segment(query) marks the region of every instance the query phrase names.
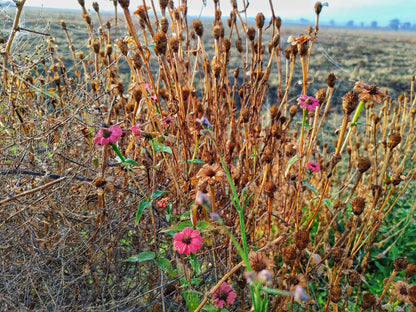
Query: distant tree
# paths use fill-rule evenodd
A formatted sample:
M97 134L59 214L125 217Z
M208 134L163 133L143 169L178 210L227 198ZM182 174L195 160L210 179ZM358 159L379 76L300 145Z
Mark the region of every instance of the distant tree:
M335 22L332 18L329 23L330 23L331 26L335 26L336 23Z
M371 24L371 28L377 28L378 26L378 22L376 21L372 21Z
M395 30L398 30L400 25L400 20L396 18L397 19L394 19L390 20L389 26L391 26L389 27Z
M351 20L347 22L346 25L348 27L353 27L354 26L354 22L355 21Z
M365 27L365 23L363 22L361 22L360 25L361 28L364 28Z
M410 22L406 22L401 25L401 29L403 29L407 30L411 29L411 24Z

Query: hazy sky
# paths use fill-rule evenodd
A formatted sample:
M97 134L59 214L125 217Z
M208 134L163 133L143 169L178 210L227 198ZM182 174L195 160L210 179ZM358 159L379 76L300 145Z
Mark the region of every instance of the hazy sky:
M386 25L391 19L398 18L402 22L416 23L416 0L328 0L320 2L329 4L323 8L321 15L322 22L328 22L332 19L337 24L341 25L350 20L354 20L357 25L363 22L367 25L374 21L378 21L379 25ZM298 20L301 18L305 18L311 21L315 19L314 6L316 0L272 0L276 15L280 16L283 20L287 19ZM78 9L79 5L77 0L26 0L26 6L43 6L46 8L67 8ZM188 0L188 9L189 15L199 15L202 9L202 15L213 15L213 0L206 0L207 4L205 8L202 0ZM261 11L266 17L270 17L270 13L269 0L251 0L248 11L249 15L254 16ZM113 10L113 0L96 0L100 6L100 10ZM220 0L221 8L224 16L228 16L231 9L230 0ZM138 5L142 4L142 0L130 0L130 9L134 10ZM87 9L91 9L92 0L85 0ZM238 5L241 6L242 0L237 0ZM156 5L158 6L158 0L154 0ZM149 0L145 3L150 4Z

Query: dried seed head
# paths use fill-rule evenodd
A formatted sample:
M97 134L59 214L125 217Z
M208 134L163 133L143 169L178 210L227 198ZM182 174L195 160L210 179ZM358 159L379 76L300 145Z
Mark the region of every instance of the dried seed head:
M88 25L91 25L92 24L92 20L90 15L86 15L85 17L84 15L85 20Z
M238 78L239 72L239 68L235 68L234 71L234 77L235 79Z
M118 1L120 5L123 9L127 9L129 7L130 1L131 0L118 0Z
M292 246L285 247L282 252L282 254L283 262L288 265L291 265L296 260L298 252L296 246L294 245L290 245Z
M390 135L387 140L387 147L392 150L393 149L401 142L401 136L399 132L395 132Z
M415 274L416 276L416 265L412 264L408 264L407 268L405 270L405 277L409 279L410 278L414 276Z
M227 54L230 51L231 47L232 44L230 39L227 39L223 40L223 49Z
M364 211L366 203L365 199L362 197L356 197L352 202L352 210L355 216L356 215L362 215L360 214Z
M83 0L78 0L78 2L82 8L83 7L85 6L85 1Z
M222 28L224 27L217 25L213 27L213 29L212 34L215 40L218 40L221 36Z
M265 149L262 156L262 160L266 163L271 163L273 161L274 155L273 151L269 148Z
M308 231L304 230L299 230L301 231L296 232L295 237L295 244L297 248L301 251L305 249L309 243L310 239L310 235Z
M275 19L277 29L280 29L282 21L280 17L281 16L277 16Z
M292 105L291 107L290 105L289 111L290 117L293 118L296 114L298 110L299 105Z
M267 181L265 184L264 188L264 192L269 198L273 198L274 197L274 193L276 190L276 185L271 181Z
M350 286L355 287L353 286L358 286L361 282L361 277L359 273L356 271L354 270L350 272L348 276L348 282Z
M107 44L106 47L106 53L105 51L106 56L110 56L112 54L113 50L113 48L111 44Z
M160 25L162 32L166 33L168 32L169 24L168 19L164 16L162 17L161 17L160 21Z
M167 38L165 34L166 33L160 32L154 34L153 38L155 45L155 53L158 55L166 54L167 46Z
M318 16L319 15L322 9L322 3L320 2L316 2L315 7L315 12Z
M371 161L368 158L364 157L359 157L358 159L357 168L360 173L363 173L370 169L371 165Z
M300 56L303 57L307 55L308 53L308 44L309 43L305 42L301 44L298 44L298 51Z
M121 53L125 56L127 56L129 49L128 50L128 45L127 40L119 40L116 44L118 45L118 49L119 48Z
M256 32L254 28L253 27L249 27L247 30L247 36L250 41L254 41Z
M327 83L329 88L334 88L335 86L336 81L336 77L334 73L330 73L327 78Z
M142 91L139 85L140 84L136 84L133 89L132 94L134 99L137 104L139 104L141 99L142 99Z
M332 257L335 263L339 263L340 262L344 259L345 255L345 250L342 248L336 247L338 248L334 248L332 252Z
M361 307L363 310L371 308L376 304L376 298L373 294L369 293L366 293L362 296Z
M235 43L237 51L240 53L244 52L243 51L243 47L241 38L238 38Z
M408 261L403 257L399 257L394 260L394 269L396 272L400 272L406 270L408 266Z
M341 300L342 294L342 288L338 286L331 286L330 293L330 297L332 302L337 303Z
M288 60L290 60L291 54L291 50L292 52L291 48L287 48L285 51L285 58Z
M61 27L65 30L66 30L66 24L64 20L60 20L59 24L60 24Z
M213 59L212 64L212 70L215 78L218 78L220 75L222 67L221 62L216 61L216 59Z
M240 114L241 114L242 120L244 123L248 123L250 118L250 114L248 109L244 107L244 108L241 109Z
M198 37L202 37L203 33L203 26L202 22L198 19L195 19L193 22L193 27L195 32Z
M173 52L177 53L179 49L179 39L176 37L171 37L169 40L169 45L173 51Z
M159 4L161 9L163 10L161 11L165 10L169 3L169 0L159 0Z
M271 126L270 132L272 136L277 138L278 140L281 136L281 132L282 132L279 124L276 123Z
M408 295L409 299L412 303L413 304L413 308L416 307L416 285L412 285L412 286L408 288Z
M349 115L355 110L358 104L358 94L352 91L349 91L351 92L346 93L342 99L342 105L344 113L344 114Z
M233 9L237 9L237 4L236 0L231 0L231 2Z
M318 90L317 90L314 96L318 101L320 106L322 106L326 98L326 90L322 88Z
M93 8L98 14L99 10L99 4L97 2L93 2L92 5Z
M256 25L258 29L262 29L264 25L265 19L264 15L262 13L258 13L255 20Z
M142 66L142 60L139 52L135 52L132 56L132 62L135 69L140 70Z
M94 53L98 54L100 51L100 44L99 40L95 40L92 45L92 47L94 51Z
M269 110L269 112L271 120L274 120L278 118L277 115L278 117L279 110L277 106L276 105L272 105Z

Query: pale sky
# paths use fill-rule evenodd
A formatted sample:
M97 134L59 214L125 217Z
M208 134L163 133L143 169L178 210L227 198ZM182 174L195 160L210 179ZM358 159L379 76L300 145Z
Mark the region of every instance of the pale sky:
M416 25L416 0L329 0L320 2L329 4L325 8L324 6L321 15L321 21L327 23L332 20L339 25L344 25L348 20L353 20L357 26L362 22L367 26L373 21L377 21L380 26L387 25L391 19L397 18L402 22L409 22ZM280 16L283 20L298 20L302 17L311 21L315 20L314 5L317 0L272 0L276 16ZM80 7L77 0L26 0L26 6L42 6L46 8L62 8L79 9ZM202 15L213 15L213 0L206 0L207 5L204 8L203 0L188 0L188 15L199 15L202 8ZM255 16L258 12L262 12L266 18L271 16L269 4L269 0L251 0L248 11L248 15ZM114 11L113 0L95 0L99 3L101 11ZM228 16L231 9L230 0L220 0L221 8L224 16ZM143 4L142 0L130 0L130 10L134 11L138 5ZM92 10L92 0L85 0L87 10ZM241 8L242 0L237 0L237 3ZM158 7L158 0L154 0L156 6ZM147 0L145 4L150 5L150 0ZM6 1L0 0L0 3Z

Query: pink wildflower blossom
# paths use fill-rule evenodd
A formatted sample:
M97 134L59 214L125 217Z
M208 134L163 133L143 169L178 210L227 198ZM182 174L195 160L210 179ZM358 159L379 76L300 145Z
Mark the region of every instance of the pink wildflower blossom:
M194 253L197 251L201 248L202 241L202 237L200 236L200 232L197 230L192 230L192 228L191 227L187 227L181 232L174 234L173 239L174 237L174 249L180 253L181 254L186 253L184 254L189 255L190 253Z
M154 93L151 97L150 95L150 99L154 102L158 101L157 100L157 97Z
M110 143L116 143L119 138L121 137L122 133L121 127L117 125L107 128L101 127L100 130L96 135L93 140L96 146L97 145L106 145Z
M158 201L157 202L158 207L163 208L167 207L167 203L169 199L169 197L166 197Z
M135 125L131 127L131 129L132 133L136 136L141 137L141 130L140 125Z
M172 122L172 117L169 115L164 117L161 120L162 124L165 128L169 128Z
M316 162L308 162L306 166L307 166L308 169L312 172L319 172L321 168L320 169L320 165Z
M237 295L236 291L232 288L233 287L225 282L214 292L213 297L213 305L218 308L224 308L225 305L233 304L235 300Z
M145 89L148 90L151 88L151 84L149 83L145 83Z
M305 108L308 109L309 112L311 112L315 111L315 108L319 106L319 101L315 98L311 96L303 95L301 95L297 100L301 108Z

